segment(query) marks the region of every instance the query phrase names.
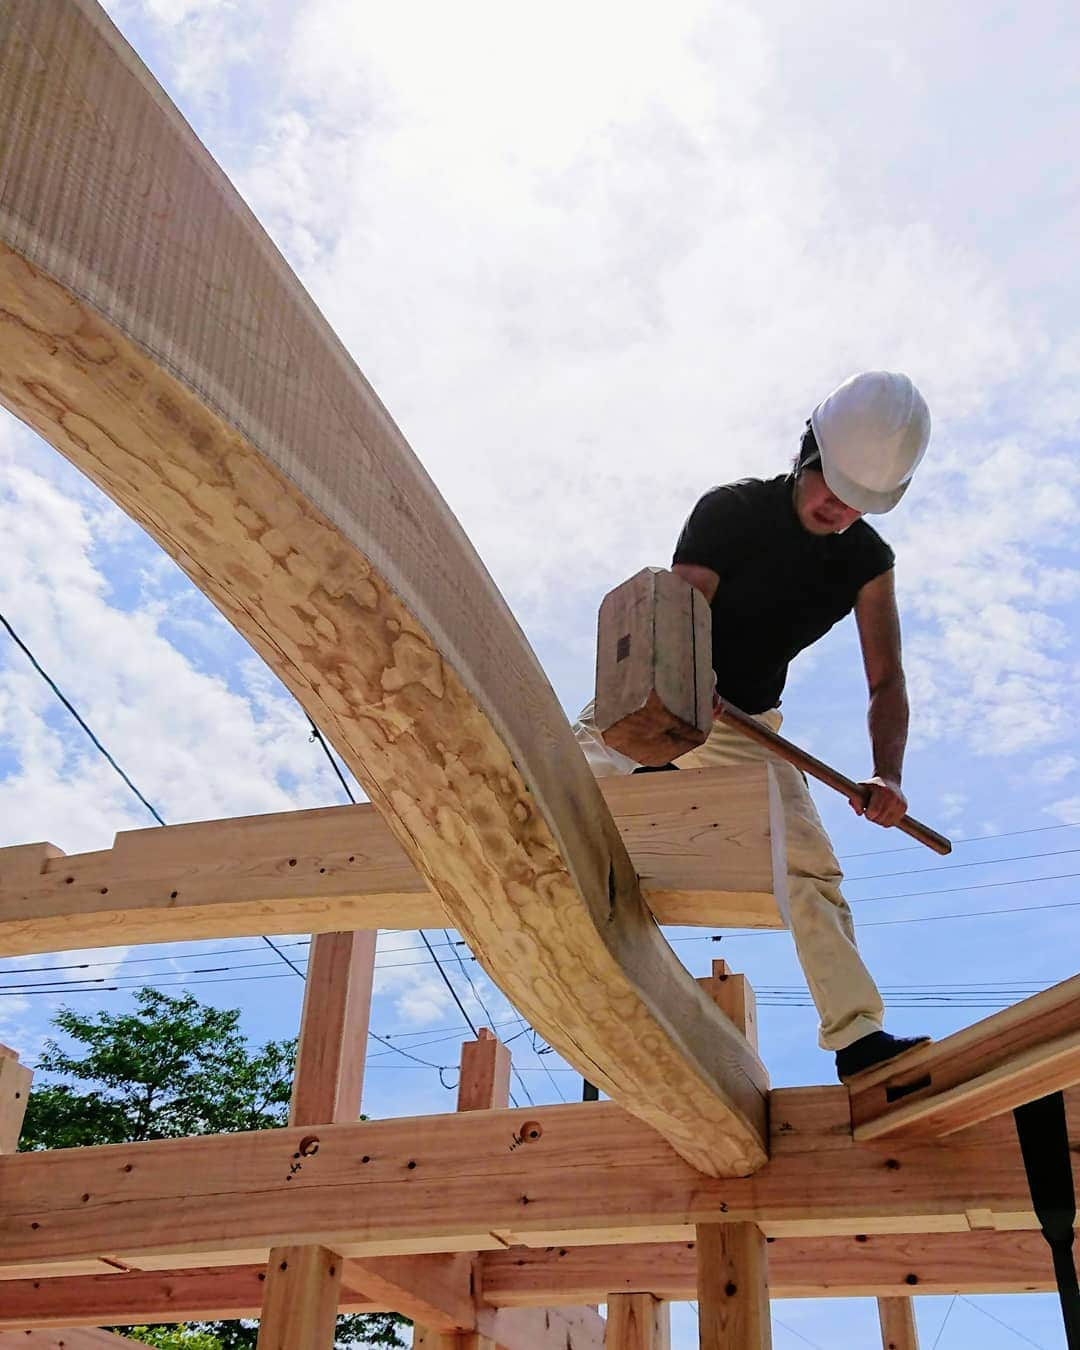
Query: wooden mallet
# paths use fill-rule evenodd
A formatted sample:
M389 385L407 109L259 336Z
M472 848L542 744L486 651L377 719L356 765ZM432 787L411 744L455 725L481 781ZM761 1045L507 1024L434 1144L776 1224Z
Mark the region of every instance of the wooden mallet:
M606 745L644 766L659 768L704 743L717 719L851 799L869 800L869 791L723 699L714 709L710 608L703 595L679 576L664 569L649 566L606 595L599 611L595 721ZM906 814L895 827L941 855L952 852L948 838Z

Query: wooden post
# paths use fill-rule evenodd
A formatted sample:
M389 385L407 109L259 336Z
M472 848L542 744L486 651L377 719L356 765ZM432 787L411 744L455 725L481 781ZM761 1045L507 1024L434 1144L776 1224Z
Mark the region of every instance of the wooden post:
M338 1123L359 1118L377 936L376 931L365 931L328 933L313 936L309 958L299 1046L290 1105L290 1125Z
M320 1246L300 1246L272 1249L258 1338L258 1350L333 1350L338 1303L343 1261L338 1254Z
M0 1043L0 1154L16 1152L21 1132L32 1079L32 1070L21 1064L15 1051Z
M413 1350L496 1350L495 1344L491 1339L474 1332L440 1333L416 1326L413 1335Z
M766 1238L757 1225L747 1222L698 1225L696 1232L700 1350L771 1350Z
M359 1116L373 980L376 932L366 931L319 934L312 939L290 1113L290 1126L319 1125L355 1120ZM342 1278L342 1257L323 1246L286 1246L271 1249L258 1343L259 1350L332 1350Z
M670 1314L669 1305L649 1293L609 1295L607 1302L607 1318L605 1334L605 1350L670 1350Z
M712 975L699 978L699 983L713 1000L743 1034L756 1052L758 1048L756 1001L753 989L746 976L731 972L723 958L712 961Z
M463 1042L461 1053L457 1108L459 1112L491 1109L508 1106L511 1057L509 1049L498 1040L489 1028L479 1027L476 1040ZM414 1328L413 1347L425 1350L497 1350L494 1342L476 1332L440 1333L417 1324Z
M697 1267L701 1350L768 1350L771 1346L766 1239L756 1224L746 1222L697 1226ZM757 1051L756 999L747 977L731 972L724 960L713 960L711 975L698 981Z
M457 1110L464 1111L489 1109L508 1106L511 1062L510 1052L487 1027L479 1027L477 1040L463 1043L460 1064Z
M912 1300L905 1297L882 1297L877 1300L883 1350L920 1350Z

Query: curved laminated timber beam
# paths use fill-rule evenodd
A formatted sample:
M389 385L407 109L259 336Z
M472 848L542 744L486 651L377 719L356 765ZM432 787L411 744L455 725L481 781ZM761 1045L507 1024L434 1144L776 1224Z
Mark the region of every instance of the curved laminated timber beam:
M748 1174L764 1163L765 1076L754 1054L678 963L642 901L635 870L542 671L481 561L378 399L271 242L153 78L93 0L9 0L0 23L0 398L144 526L265 659L331 739L488 973L542 1035L593 1082L662 1134L695 1167L707 1174Z

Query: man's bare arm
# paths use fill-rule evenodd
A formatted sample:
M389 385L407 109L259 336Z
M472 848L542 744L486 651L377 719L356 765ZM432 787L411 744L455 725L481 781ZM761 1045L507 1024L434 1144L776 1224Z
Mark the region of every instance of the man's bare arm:
M865 813L870 820L885 826L895 825L907 810L907 802L900 786L908 731L909 711L901 654L900 624L895 597L894 576L891 570L863 586L857 597L855 611L869 692L868 724L873 757L873 776L863 783L871 790ZM859 815L863 813L862 803L852 802Z

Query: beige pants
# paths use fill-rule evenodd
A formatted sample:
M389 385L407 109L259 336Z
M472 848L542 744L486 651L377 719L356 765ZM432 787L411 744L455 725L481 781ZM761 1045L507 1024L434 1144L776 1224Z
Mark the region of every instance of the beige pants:
M884 1011L881 997L858 952L850 909L839 888L843 875L801 772L723 723L716 722L706 744L678 759L680 768L724 767L751 761L768 760L774 768L785 814L789 895L792 930L798 956L820 1018L819 1041L823 1048L835 1051L882 1027ZM593 705L588 704L573 730L596 776L630 773L637 764L604 744L593 722ZM783 717L774 709L756 719L771 730L778 731Z

